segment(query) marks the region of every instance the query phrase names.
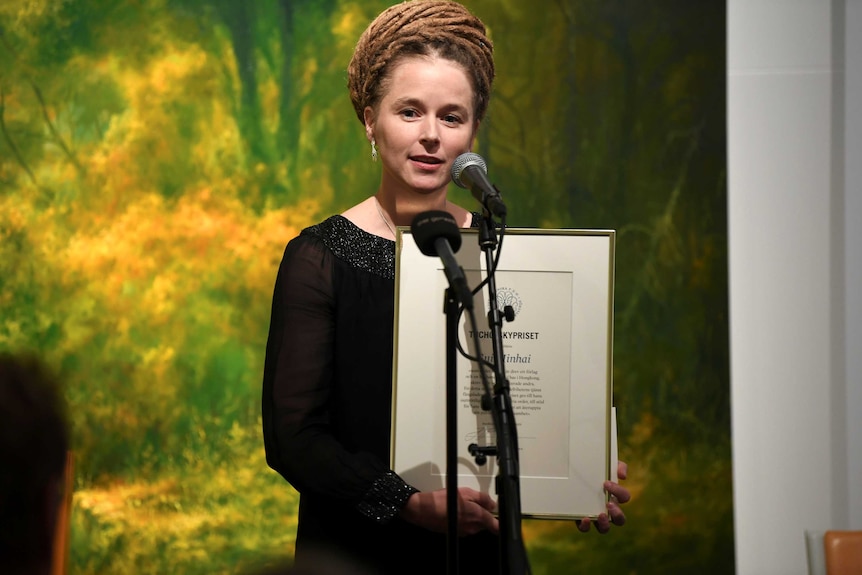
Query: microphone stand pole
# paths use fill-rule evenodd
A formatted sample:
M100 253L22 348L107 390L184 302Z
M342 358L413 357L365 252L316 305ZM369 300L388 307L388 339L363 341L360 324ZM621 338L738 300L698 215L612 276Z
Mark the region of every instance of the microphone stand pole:
M492 408L497 435L497 454L499 470L496 481L501 546L500 550L501 568L504 575L524 575L530 572L522 535L519 468L517 433L511 403L509 383L505 375L504 349L502 342L502 316L498 308L493 263L493 252L497 244L494 222L489 212L484 209L479 236L480 247L485 253L488 276L487 282L489 303L488 321L492 339L496 381Z
M458 487L457 468L458 464L457 445L457 362L456 349L458 322L458 301L454 291L451 287L445 290L445 298L444 311L446 315L446 414L447 433L446 446L447 531L447 574L455 575L459 572L458 527L458 509L457 505ZM466 306L472 306L472 302L461 302Z

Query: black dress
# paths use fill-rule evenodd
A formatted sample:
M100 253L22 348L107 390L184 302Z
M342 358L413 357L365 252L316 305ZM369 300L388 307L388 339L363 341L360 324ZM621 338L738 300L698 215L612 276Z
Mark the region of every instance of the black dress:
M439 575L446 573L446 536L419 528L400 519L397 514L415 490L389 469L393 343L395 243L363 231L343 216L335 216L305 230L287 245L276 279L264 370L262 407L264 439L268 463L301 493L296 550L297 564L317 551L345 555L384 574L425 573ZM459 540L461 573L499 574L499 542L497 537L485 532Z

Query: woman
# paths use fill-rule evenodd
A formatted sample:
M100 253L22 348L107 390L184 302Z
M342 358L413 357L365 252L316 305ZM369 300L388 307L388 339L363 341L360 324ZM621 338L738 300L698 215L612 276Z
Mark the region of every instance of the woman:
M309 228L288 244L276 280L263 386L263 419L267 461L301 493L296 552L298 564L318 551L342 553L384 573L444 573L446 569L446 491L418 492L389 468L394 289L395 227L409 226L416 214L430 210L447 210L463 228L475 225L478 216L446 200L452 161L471 147L487 107L494 71L492 47L482 22L458 3L438 0L415 0L394 6L381 13L361 35L348 69L348 84L353 105L370 142L372 159L382 164L381 182L375 194L347 211ZM498 525L491 496L461 487L459 522L461 567L468 573L498 573ZM607 530L611 518L620 523L625 519L615 501L599 522L599 530ZM628 491L613 483L608 490L621 501L628 500Z

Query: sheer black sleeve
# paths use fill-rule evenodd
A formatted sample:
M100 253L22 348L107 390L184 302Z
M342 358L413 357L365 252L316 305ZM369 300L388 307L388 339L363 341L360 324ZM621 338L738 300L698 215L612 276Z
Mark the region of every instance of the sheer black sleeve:
M271 321L267 345L262 398L264 440L268 464L282 475L299 491L341 501L376 521L385 522L395 515L415 490L389 469L383 458L356 445L346 446L344 439L336 436L335 394L340 392L334 382L336 375L336 330L339 307L337 284L338 266L343 264L319 238L302 234L287 246L275 282Z

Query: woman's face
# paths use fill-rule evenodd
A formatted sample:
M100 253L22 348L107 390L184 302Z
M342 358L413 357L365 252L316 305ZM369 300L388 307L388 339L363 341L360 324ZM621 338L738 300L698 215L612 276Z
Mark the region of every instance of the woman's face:
M451 164L461 154L471 149L477 125L474 116L474 92L467 74L459 64L442 58L417 56L405 58L394 66L387 81L388 87L375 110L368 106L365 111L367 138L375 140L382 163L382 187L395 194L444 192L450 180Z

